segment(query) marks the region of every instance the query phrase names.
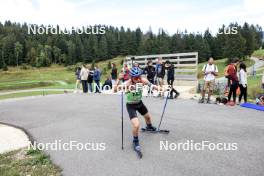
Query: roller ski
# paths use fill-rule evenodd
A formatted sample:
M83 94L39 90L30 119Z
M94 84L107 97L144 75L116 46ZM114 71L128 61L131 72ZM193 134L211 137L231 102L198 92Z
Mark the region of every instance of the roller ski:
M169 130L165 130L157 129L156 127L150 126L146 126L146 128L141 128L141 131L144 132L157 133L161 133L168 134L169 132Z

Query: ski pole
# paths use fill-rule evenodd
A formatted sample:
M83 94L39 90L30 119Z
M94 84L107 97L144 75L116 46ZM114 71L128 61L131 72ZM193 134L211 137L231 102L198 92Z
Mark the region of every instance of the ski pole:
M168 95L167 95L163 109L163 110L160 121L158 128L158 132L160 129L161 123L164 115L167 104L168 99L169 95L169 93L168 91Z
M122 151L124 147L123 144L123 91L122 89L121 98L121 130L122 136L121 134L122 138Z

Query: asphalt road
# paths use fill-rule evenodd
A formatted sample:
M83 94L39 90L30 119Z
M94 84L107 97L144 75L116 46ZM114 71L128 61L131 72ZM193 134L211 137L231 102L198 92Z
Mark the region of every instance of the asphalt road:
M116 95L98 95L64 94L18 100L0 101L0 121L25 128L33 137L39 143L47 143L61 140L62 142L77 141L81 143L105 143L106 150L100 151L87 151L83 150L59 151L50 150L46 151L51 157L51 159L63 169L63 175L70 176L140 176L144 175L159 176L232 176L236 175L243 176L263 176L264 170L264 113L262 112L238 107L229 107L213 105L203 105L191 100L169 100L162 127L171 130L169 135L142 133L140 136L140 142L142 146L143 154L143 159L138 159L131 147L131 127L125 110L124 123L125 148L122 152L121 147L121 115L120 96ZM183 143L188 141L192 140L197 143L204 141L209 141L214 144L221 143L236 143L238 150L232 151L211 151L207 149L201 151L167 150L160 150L160 141L166 141L170 144ZM155 126L159 122L160 114L165 100L155 98L145 98L144 101L153 116ZM142 125L144 124L142 117L141 119Z

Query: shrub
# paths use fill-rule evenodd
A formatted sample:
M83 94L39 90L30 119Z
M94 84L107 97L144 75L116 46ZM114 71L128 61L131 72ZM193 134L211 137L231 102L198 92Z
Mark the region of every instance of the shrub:
M47 67L51 65L51 63L50 59L45 56L45 54L41 53L39 57L37 57L36 62L36 67Z
M67 71L73 71L73 73L76 69L77 68L76 65L68 65L66 68Z
M21 68L19 69L26 70L30 69L30 66L25 64L23 64L19 67Z
M111 62L109 60L107 68L109 71L111 68Z
M8 68L6 64L4 65L3 66L3 71L8 71Z

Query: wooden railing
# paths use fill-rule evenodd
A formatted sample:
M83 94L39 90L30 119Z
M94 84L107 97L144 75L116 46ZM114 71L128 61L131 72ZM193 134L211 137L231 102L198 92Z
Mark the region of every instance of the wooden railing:
M124 63L125 63L130 67L132 67L132 63L134 63L134 62L138 63L141 68L145 68L147 65L148 60L152 60L153 64L155 65L157 58L162 58L164 62L168 60L173 64L174 64L175 70L175 80L198 81L198 52L191 52L189 53L184 53L164 54L152 55L136 56L127 56ZM130 59L133 58L134 57L134 59Z

